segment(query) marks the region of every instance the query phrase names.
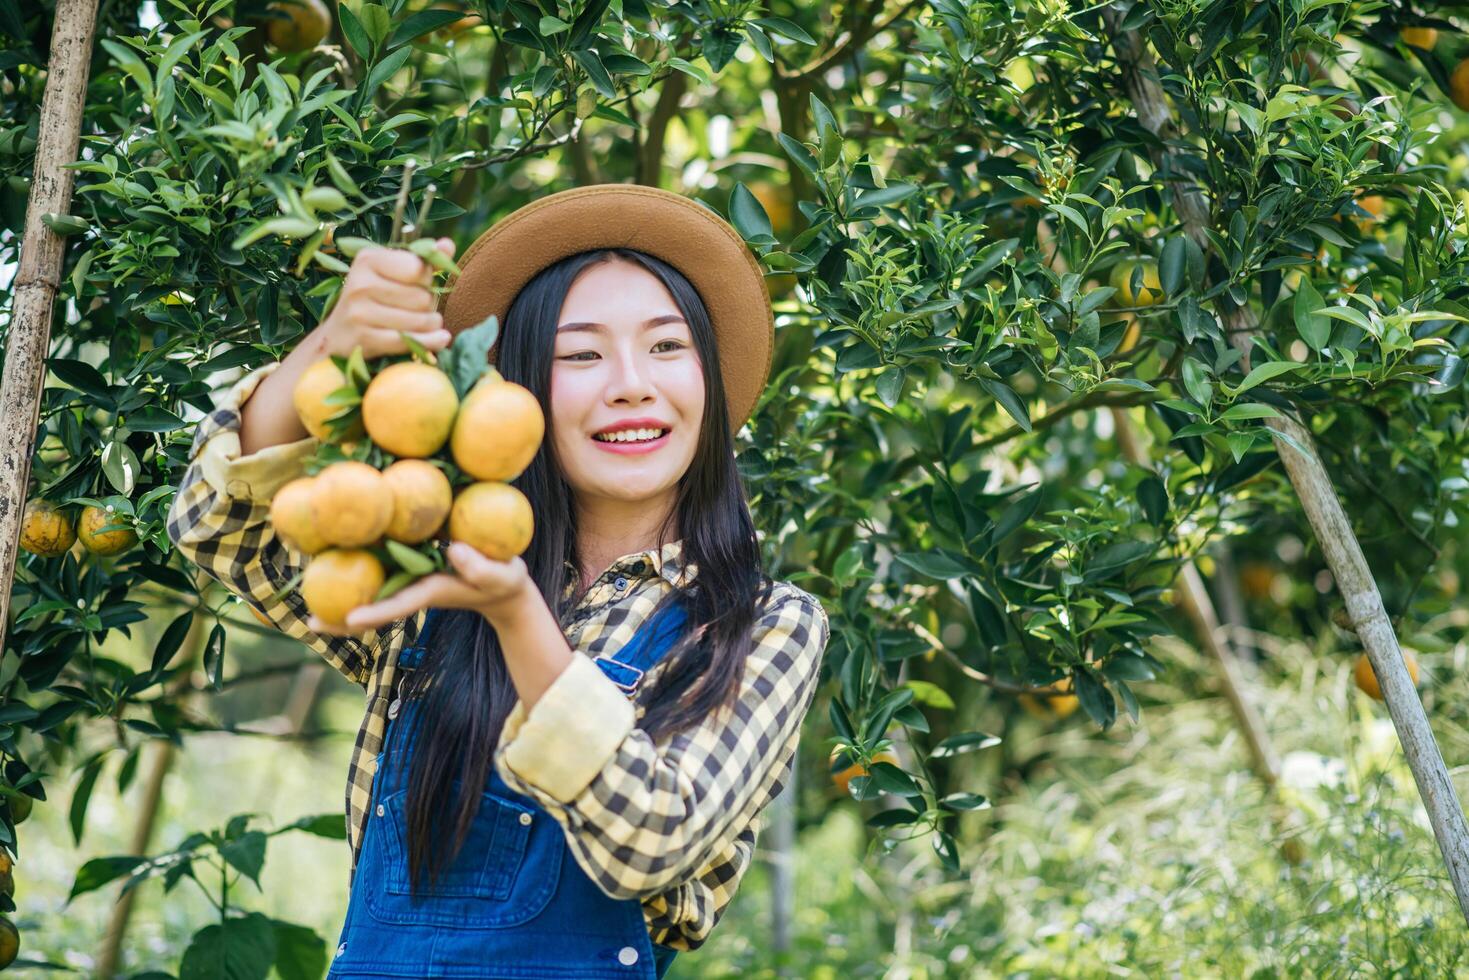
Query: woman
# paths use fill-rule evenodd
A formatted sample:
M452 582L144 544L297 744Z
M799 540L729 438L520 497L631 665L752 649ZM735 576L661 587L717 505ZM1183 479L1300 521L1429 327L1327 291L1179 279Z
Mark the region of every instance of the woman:
M471 246L442 308L435 310L429 267L407 250L371 249L358 253L333 312L282 361L246 377L199 426L191 461L169 518L169 535L192 559L367 691L367 710L349 768L346 821L353 862L350 905L329 976L663 977L674 954L702 946L736 890L753 854L757 816L788 780L803 717L818 685L829 626L821 605L809 593L766 576L732 446L768 377L774 324L759 267L733 228L704 207L667 191L601 184L547 196L500 221ZM369 358L404 352L403 330L433 351L493 313L504 327L490 358L504 377L534 392L548 421L540 452L514 483L532 502L536 532L525 554L500 563L459 542L447 549L454 573L434 575L347 617L354 635L336 635L308 615L293 581L303 558L274 537L266 519L270 497L316 449L290 407L293 382L314 360L361 345ZM608 444L600 432L632 427L650 442Z

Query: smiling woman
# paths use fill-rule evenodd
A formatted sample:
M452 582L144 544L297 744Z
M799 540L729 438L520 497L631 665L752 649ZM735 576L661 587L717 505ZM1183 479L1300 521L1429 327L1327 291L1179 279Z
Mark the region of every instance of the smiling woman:
M774 323L759 271L737 233L711 211L668 192L609 184L551 195L504 218L465 252L441 325L455 331L497 315L504 324L490 358L503 378L532 392L546 419L546 435L528 466L509 483L531 503L534 534L524 553L509 562L493 560L460 541L448 549L455 575L434 575L350 616L356 637L312 629L293 581L302 557L276 538L265 515L270 493L297 475L316 441L257 437L258 451L242 456L241 408L276 364L244 380L202 426L170 520L170 534L186 553L367 689L367 712L349 771L347 814L354 869L351 899L330 977L387 976L661 977L675 952L698 949L730 902L754 854L756 817L789 779L803 718L815 694L830 626L814 596L765 572L733 441L768 376ZM380 294L401 309L423 309L417 296L402 289L419 270L391 268L400 279ZM255 405L263 433L285 405ZM440 321L425 316L418 329L442 347Z

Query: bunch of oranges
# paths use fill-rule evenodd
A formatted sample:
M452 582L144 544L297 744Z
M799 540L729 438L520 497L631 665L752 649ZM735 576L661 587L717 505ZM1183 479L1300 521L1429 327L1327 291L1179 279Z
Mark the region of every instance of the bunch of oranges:
M358 349L347 359L327 358L308 368L293 390L293 403L305 428L324 443L316 473L283 484L271 500L270 521L285 544L309 557L300 586L308 608L325 623L341 627L350 609L385 598L419 578L446 567L438 543L451 539L467 543L491 559L507 561L527 549L534 530L531 504L510 482L522 473L537 453L545 432L544 414L534 394L488 367L466 391L427 352L369 370Z
M103 557L111 557L125 552L138 543L138 535L114 503L90 504L83 506L78 517L73 519L69 508L41 498L33 498L27 502L23 516L19 544L24 550L42 557L58 557L68 552L78 540L87 553Z

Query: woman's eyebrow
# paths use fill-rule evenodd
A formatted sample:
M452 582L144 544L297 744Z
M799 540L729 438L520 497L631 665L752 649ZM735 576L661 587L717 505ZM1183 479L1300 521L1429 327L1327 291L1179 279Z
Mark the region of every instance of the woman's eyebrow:
M603 332L606 328L606 324L595 322L571 322L558 326L558 333L583 332ZM670 322L685 322L684 317L678 314L665 314L648 319L641 328L645 330Z

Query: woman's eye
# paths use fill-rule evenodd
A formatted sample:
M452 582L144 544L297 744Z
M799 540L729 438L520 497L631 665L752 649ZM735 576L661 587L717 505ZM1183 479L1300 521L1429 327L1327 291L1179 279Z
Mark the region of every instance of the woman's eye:
M674 340L663 340L654 346L654 351L666 344L673 345L671 349L676 350L684 349L685 345L678 341ZM588 351L585 351L574 354L564 356L558 359L575 361L584 355L597 356L596 352Z

